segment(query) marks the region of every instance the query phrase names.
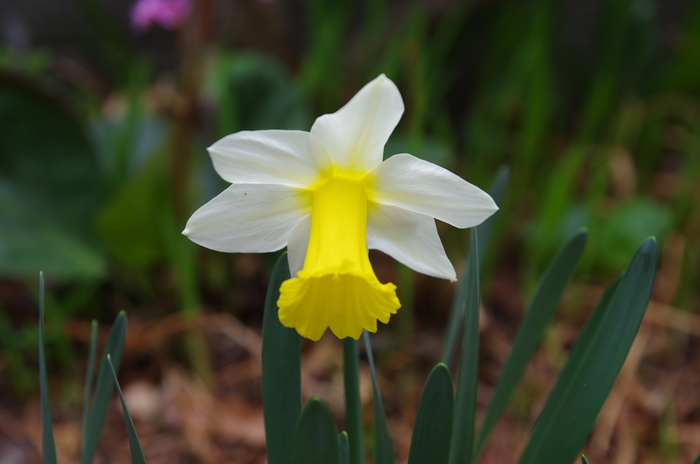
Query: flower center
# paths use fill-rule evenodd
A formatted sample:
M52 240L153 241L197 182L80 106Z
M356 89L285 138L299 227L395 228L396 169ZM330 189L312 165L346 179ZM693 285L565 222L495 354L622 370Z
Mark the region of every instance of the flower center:
M368 257L366 244L367 198L362 180L335 175L316 187L312 194L311 226L309 242L303 268L296 277L282 283L278 302L280 320L284 326L295 328L301 335L317 341L328 327L339 338L351 337L358 339L364 329L375 332L378 320L387 323L390 317L400 306L393 283L381 284L374 273Z

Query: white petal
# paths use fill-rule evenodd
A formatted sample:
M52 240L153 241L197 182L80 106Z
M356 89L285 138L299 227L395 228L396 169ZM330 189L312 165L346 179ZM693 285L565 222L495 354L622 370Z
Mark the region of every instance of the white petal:
M315 182L319 171L318 164L311 150L308 131L264 130L262 131L243 131L227 136L215 143L208 149L217 173L225 180L232 183L266 183L305 187Z
M311 133L320 139L336 167L355 172L369 172L382 162L384 145L400 119L404 109L402 98L394 83L382 74L364 87L343 107L335 113L323 115L317 119L311 129Z
M304 263L309 241L311 224L310 215L306 215L293 229L288 239L287 249L288 253L288 259L290 270L291 277L296 277L297 273L302 269Z
M424 274L456 281L456 274L454 268L446 255L437 231L434 219L428 216L411 212L398 207L370 203L368 214L367 235L368 248L380 250L409 267Z
M460 228L472 227L481 223L499 209L492 198L485 192L445 169L436 165L407 154L399 154L391 157L382 163L372 174L369 195L371 200L382 204L396 206L433 217Z
M310 211L310 196L302 191L280 185L264 184L232 184L230 187L196 211L188 221L183 234L199 245L218 251L227 252L271 252L284 247L292 230Z

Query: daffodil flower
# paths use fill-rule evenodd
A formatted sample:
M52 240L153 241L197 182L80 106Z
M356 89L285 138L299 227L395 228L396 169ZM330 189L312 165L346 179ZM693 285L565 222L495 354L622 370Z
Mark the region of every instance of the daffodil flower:
M336 113L319 116L309 132L277 130L243 131L224 137L209 148L215 169L221 177L233 185L192 214L183 233L201 246L224 252L271 252L287 247L291 277L281 285L278 303L280 322L312 340L318 340L328 327L337 337L358 339L364 329L375 333L378 320L386 324L400 306L393 283L379 283L368 258L368 249L378 249L418 272L455 281L457 276L441 244L434 218L460 228L478 225L498 209L491 196L443 168L407 154L397 154L382 162L384 146L405 110L401 96L393 81L381 75L362 89Z

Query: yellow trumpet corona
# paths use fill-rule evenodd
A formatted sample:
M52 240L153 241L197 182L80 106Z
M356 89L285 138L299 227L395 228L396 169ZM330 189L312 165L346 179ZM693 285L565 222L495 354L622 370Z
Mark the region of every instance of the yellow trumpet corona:
M299 332L312 340L318 340L328 327L339 338L351 337L358 340L364 327L373 332L377 326L377 320L387 324L391 315L396 313L400 306L394 283L380 284L374 272L367 254L366 234L368 199L362 180L339 176L332 176L313 190L312 197L310 238L304 263L297 277L285 281L280 288L279 317L283 325L296 328Z

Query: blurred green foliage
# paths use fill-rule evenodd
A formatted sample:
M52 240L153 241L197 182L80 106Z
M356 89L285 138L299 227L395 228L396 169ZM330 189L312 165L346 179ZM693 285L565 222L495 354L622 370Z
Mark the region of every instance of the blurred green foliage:
M104 200L106 190L100 180L100 173L93 147L86 136L79 120L71 115L40 88L8 75L0 78L0 124L3 133L0 144L0 221L3 225L0 237L0 272L6 275L36 275L37 269L42 269L58 278L94 278L103 275L105 263L92 240L91 219Z

